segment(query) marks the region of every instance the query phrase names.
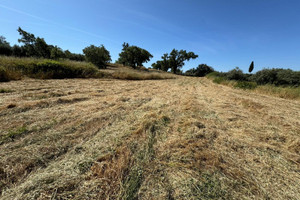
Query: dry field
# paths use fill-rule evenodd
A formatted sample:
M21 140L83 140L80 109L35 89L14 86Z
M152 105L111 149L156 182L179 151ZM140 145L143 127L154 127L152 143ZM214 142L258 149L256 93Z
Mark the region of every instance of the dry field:
M288 100L253 93L215 84L205 78L178 77L177 79L136 81L93 79L38 80L28 79L0 84L0 89L4 89L0 96L0 199L171 199L300 199L300 101Z

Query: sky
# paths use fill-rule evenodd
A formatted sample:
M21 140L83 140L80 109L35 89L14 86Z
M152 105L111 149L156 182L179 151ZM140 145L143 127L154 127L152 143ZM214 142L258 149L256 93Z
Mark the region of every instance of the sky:
M171 0L42 0L0 0L0 35L4 36L11 45L18 44L19 35L16 28L20 27L27 32L33 33L37 37L43 37L48 44L57 45L63 49L76 53L82 53L82 49L92 44L98 46L103 45L110 52L113 62L117 60L124 42L143 48L149 51L153 56L150 62L143 64L147 67L161 58L164 53L169 53L174 49L192 51L198 55L197 59L186 62L183 71L194 68L203 63L208 65L219 71L228 71L236 67L246 72L252 60L255 64L254 72L266 68L289 68L295 70L300 70L300 0L294 0Z

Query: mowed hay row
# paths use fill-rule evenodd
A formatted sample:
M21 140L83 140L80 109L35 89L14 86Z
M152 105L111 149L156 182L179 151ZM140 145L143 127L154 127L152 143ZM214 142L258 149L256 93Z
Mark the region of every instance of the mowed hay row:
M300 185L299 164L300 102L261 95L214 84L204 78L193 78L183 77L178 79L137 81L105 80L94 79L58 80L36 80L28 79L20 81L1 83L1 87L13 91L8 93L1 93L0 108L0 139L0 175L1 199L295 199L299 198Z

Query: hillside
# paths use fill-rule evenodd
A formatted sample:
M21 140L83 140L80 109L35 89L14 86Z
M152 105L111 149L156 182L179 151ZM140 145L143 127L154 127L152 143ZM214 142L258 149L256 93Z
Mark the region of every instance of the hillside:
M0 83L0 88L6 89L0 95L0 191L0 199L178 199L300 199L300 101L289 100L253 93L216 84L205 78L176 77L176 79L135 81L106 79L77 79L45 80L29 79Z

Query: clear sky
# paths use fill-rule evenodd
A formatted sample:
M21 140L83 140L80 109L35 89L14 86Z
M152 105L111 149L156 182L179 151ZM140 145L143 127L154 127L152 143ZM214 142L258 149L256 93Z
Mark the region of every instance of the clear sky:
M300 0L180 0L65 0L0 0L0 35L4 35L11 45L16 44L19 37L17 30L18 26L27 31L45 39L48 44L57 45L65 50L67 49L75 53L82 53L82 49L91 44L98 46L102 44L110 51L113 61L117 59L122 47L123 42L138 46L147 50L155 57L149 62L144 65L148 67L165 53L169 53L173 48L192 51L199 55L197 59L186 63L183 70L198 66L198 64L205 63L220 71L227 71L237 66L245 72L253 59L255 63L255 71L265 68L279 67L300 70Z

